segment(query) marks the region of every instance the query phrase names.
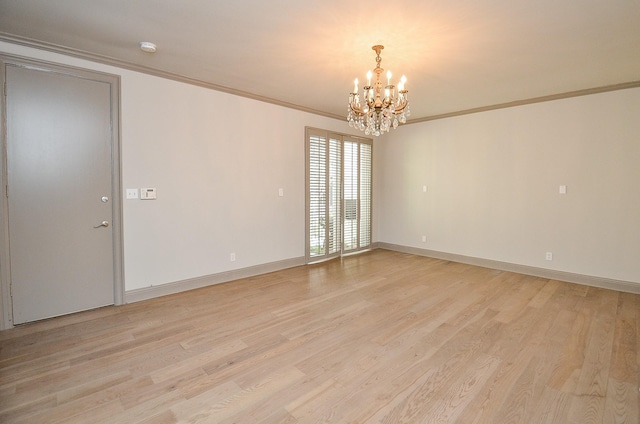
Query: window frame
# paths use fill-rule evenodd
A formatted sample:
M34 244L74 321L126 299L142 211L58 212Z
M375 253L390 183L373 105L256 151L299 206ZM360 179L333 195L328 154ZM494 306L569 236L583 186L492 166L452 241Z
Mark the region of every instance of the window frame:
M318 262L371 249L372 246L372 223L373 223L373 140L310 127L305 128L305 255L307 263ZM335 193L335 188L332 190L329 176L330 164L326 163L331 154L331 141L338 141L340 144L339 174L339 216L338 226L335 226L335 221L332 221L329 210L331 205L325 193ZM347 200L345 195L345 146L347 143L355 144L357 153L355 168L356 180L350 182L355 183L356 199L350 198ZM318 245L312 246L312 222L324 213L324 222L334 222L334 225L327 227L325 224L322 254L313 253ZM323 163L325 174L321 177L317 167L319 165L312 159L312 138L314 143L321 139L324 140L324 162ZM355 246L345 250L345 222L347 212L352 219L355 212ZM318 180L324 178L324 194L325 192L323 210L312 209L312 201L315 202L322 198L322 191L318 192ZM338 237L339 249L329 252L330 242ZM344 208L347 203L352 204L355 199L356 206L355 211L350 208ZM366 198L362 199L364 183ZM366 157L363 164L363 150ZM366 174L365 178L362 177L363 170ZM317 225L314 230L317 235Z

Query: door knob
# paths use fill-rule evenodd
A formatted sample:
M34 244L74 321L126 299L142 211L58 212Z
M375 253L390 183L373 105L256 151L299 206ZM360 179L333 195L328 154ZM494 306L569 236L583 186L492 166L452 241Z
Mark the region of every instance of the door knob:
M102 221L98 226L92 227L94 228L107 227L109 226L109 222L107 221Z

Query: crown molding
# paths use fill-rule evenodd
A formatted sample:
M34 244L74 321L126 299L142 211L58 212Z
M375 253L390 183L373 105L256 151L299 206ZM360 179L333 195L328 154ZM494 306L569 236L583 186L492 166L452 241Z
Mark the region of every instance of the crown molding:
M56 44L0 32L0 41L74 57L112 66L185 83L275 105L313 114L343 121L343 116L314 109L243 91L174 73L159 70L125 61L108 56L92 53ZM640 80L615 84L525 99L434 115L407 120L406 125L430 121L507 108L594 94L640 87Z
M344 120L344 117L335 114L329 113L295 104L239 90L174 73L164 71L132 63L108 56L88 52L52 43L44 42L28 38L0 32L0 41L73 57L111 66L155 76L205 88L238 96L275 105L313 114L335 119Z
M508 102L457 111L420 118L407 121L407 124L417 123L448 118L477 113L500 109L558 100L613 91L640 87L640 81L634 81L573 91Z

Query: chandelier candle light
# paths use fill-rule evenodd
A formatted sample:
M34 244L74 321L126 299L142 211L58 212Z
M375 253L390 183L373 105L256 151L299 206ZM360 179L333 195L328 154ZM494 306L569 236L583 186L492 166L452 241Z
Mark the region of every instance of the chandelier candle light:
M380 53L385 46L376 45L371 48L376 52L376 69L367 73L367 84L364 88L362 103L358 89L358 78L355 79L353 92L349 94L349 105L347 119L350 126L365 132L365 134L378 136L384 132L388 132L391 127L397 128L400 123L404 124L410 113L407 94L409 90L405 90L406 77L403 75L399 82L397 87L391 83L392 72L387 71L387 85L383 87L381 76L384 70L380 65L381 61ZM371 85L372 74L375 73L375 85Z

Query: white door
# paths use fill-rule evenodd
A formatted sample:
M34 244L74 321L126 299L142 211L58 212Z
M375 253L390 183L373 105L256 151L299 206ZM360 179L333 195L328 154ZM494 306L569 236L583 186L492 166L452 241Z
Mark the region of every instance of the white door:
M69 74L63 71L7 63L5 67L6 95L6 153L9 266L14 325L113 304L115 294L113 218L114 195L112 173L113 115L110 83Z

